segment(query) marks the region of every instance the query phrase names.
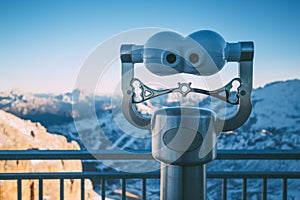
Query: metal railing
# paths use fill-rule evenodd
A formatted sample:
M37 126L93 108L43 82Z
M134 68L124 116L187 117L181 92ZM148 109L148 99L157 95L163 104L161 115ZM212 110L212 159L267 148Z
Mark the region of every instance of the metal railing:
M81 200L85 198L84 192L85 188L84 179L96 179L101 180L101 195L104 200L106 196L106 179L120 179L122 184L122 199L126 199L126 179L141 179L142 181L141 189L142 193L142 199L147 199L147 179L159 179L160 175L159 172L145 173L106 172L99 172L67 172L35 173L0 173L0 180L17 180L17 199L22 200L22 180L34 179L39 181L39 199L43 200L43 180L48 179L56 179L60 180L60 199L64 200L64 179L77 179L81 180ZM87 151L67 150L2 150L0 153L0 160L96 160L96 158L100 160L152 160L152 154L143 152L135 153L123 153L111 151L103 151L93 152L93 155ZM228 179L242 179L242 198L243 200L247 199L247 185L248 179L262 179L262 199L267 199L267 191L268 179L282 179L282 199L287 200L288 186L288 179L300 179L300 172L290 172L252 171L207 171L207 179L222 179L222 199L227 199L227 187ZM279 150L263 151L251 151L221 150L223 151L218 151L217 160L300 160L300 150L292 151Z

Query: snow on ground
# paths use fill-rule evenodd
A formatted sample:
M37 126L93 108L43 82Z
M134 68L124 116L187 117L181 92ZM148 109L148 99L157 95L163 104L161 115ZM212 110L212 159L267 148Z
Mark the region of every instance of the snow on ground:
M300 80L291 80L291 81L271 83L263 88L254 90L252 96L253 109L248 121L239 129L226 133L222 133L218 140L217 145L218 149L254 149L259 150L270 149L300 149ZM70 140L80 140L77 130L84 130L86 136L89 141L90 148L95 149L110 149L115 148L135 150L141 149L150 151L151 147L151 135L146 131L142 131L134 127L127 122L122 114L118 105L110 106L113 110L104 110L97 120L83 118L79 120L75 127L74 122L62 124L47 127L48 131L54 132L58 132L64 135ZM300 161L215 161L207 165L209 171L230 170L293 171L300 171ZM248 195L249 199L261 199L261 180L249 180L248 187L249 185ZM229 199L238 199L241 192L241 180L230 180L228 184L228 195ZM220 180L209 180L207 185L209 199L216 199L220 196L221 188ZM268 198L272 199L276 199L280 198L281 192L281 181L271 180L268 184ZM160 98L153 103L144 104L140 107L141 111L146 113L152 111L153 107L162 102L166 105L171 102L172 105L177 104L173 102L170 95L167 99ZM157 199L159 194L159 182L156 180L150 180L147 184L149 199ZM288 180L290 191L288 195L290 199L299 199L299 181ZM140 190L140 184L138 180L134 180L127 183L128 191L136 193ZM115 182L113 181L107 186L112 190L121 186L120 181ZM104 137L111 142L111 146L103 144L103 135L99 134L99 130L105 132ZM227 109L227 113L233 114L237 108L230 106ZM206 99L199 105L202 106L212 107ZM98 164L97 168L103 171L109 170L102 164ZM196 98L191 102L185 101L187 105L195 104ZM2 101L8 101L3 97ZM144 167L141 164L139 168ZM219 106L215 103L215 107Z

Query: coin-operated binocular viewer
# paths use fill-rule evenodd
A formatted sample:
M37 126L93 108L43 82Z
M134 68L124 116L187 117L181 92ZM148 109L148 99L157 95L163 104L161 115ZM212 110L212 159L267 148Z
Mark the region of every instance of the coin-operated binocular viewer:
M143 45L125 44L121 46L122 78L122 90L123 94L122 109L127 120L136 127L149 130L152 134L152 156L161 163L161 200L205 199L206 177L205 164L216 158L216 142L219 132L233 130L241 126L248 118L252 109L250 98L252 87L253 63L254 46L252 42L227 43L219 34L208 30L195 32L185 37L173 32L161 32L154 35ZM212 91L192 87L191 83L178 83L178 87L160 90L151 88L135 77L134 69L136 63L143 63L150 72L160 76L166 76L181 73L192 74L198 76L208 76L218 73L224 66L226 62L238 62L239 74L223 87ZM191 92L209 95L219 99L224 102L238 106L235 115L225 119L218 116L214 111L197 107L170 107L157 109L150 117L146 117L137 112L135 104L172 92L178 92L184 97ZM234 100L230 97L234 81L240 82Z

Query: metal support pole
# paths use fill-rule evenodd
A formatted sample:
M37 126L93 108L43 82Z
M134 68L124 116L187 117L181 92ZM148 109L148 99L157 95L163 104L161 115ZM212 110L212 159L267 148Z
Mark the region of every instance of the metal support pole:
M206 200L206 174L205 165L193 166L166 165L162 163L161 166L161 195L160 200L168 200L172 199L173 200Z
M213 160L216 156L216 148L215 144L216 134L216 121L215 114L211 111L203 109L182 107L159 109L154 114L152 120L153 124L152 129L152 153L154 158L161 162L161 187L160 200L206 200L206 175L205 164Z

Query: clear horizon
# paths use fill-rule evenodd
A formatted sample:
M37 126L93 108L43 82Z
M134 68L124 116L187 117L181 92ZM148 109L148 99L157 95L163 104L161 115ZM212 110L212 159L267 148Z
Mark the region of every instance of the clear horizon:
M254 89L271 82L294 79L300 79L300 50L296 44L300 44L300 2L296 0L264 1L236 1L232 0L220 2L216 0L210 1L163 1L156 0L151 2L134 0L129 3L121 1L90 1L66 0L62 1L54 0L36 1L38 0L18 1L0 1L0 23L1 27L0 36L0 91L6 91L17 89L25 92L40 93L62 93L69 92L74 89L77 76L84 61L94 49L108 38L121 32L136 28L151 27L159 27L172 29L185 34L198 30L209 29L218 32L229 42L250 40L255 42L254 73Z

